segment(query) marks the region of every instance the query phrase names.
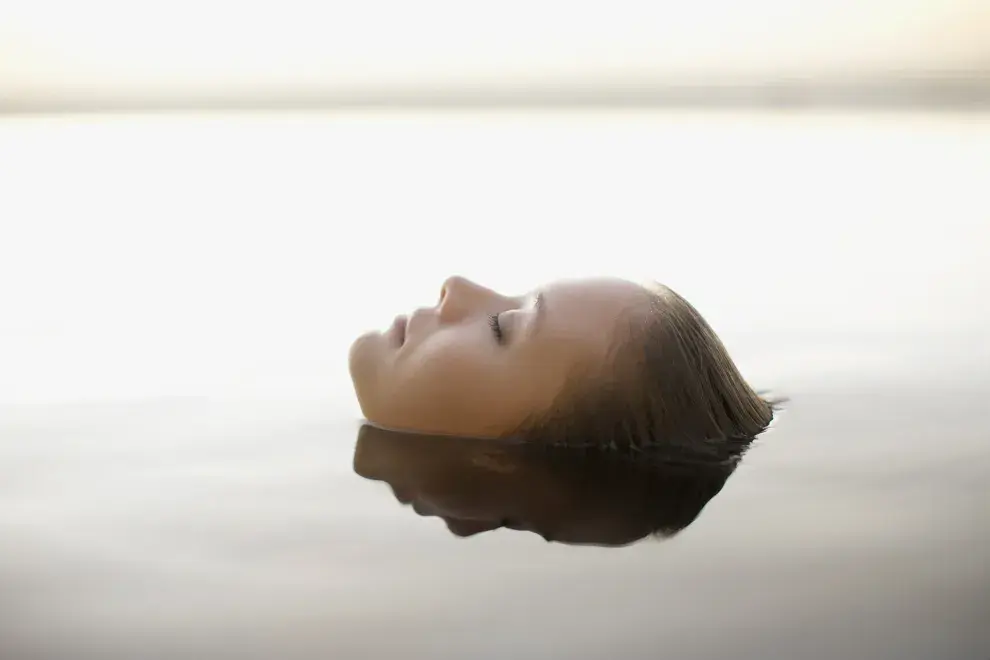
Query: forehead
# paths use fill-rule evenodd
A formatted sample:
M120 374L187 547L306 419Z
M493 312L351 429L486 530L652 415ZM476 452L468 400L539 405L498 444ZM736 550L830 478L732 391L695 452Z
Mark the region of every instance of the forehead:
M570 313L590 305L601 311L610 310L618 312L625 311L644 302L648 291L639 284L616 278L590 278L563 280L550 283L539 289L548 300L548 305L559 307L561 312Z
M559 339L563 336L581 340L582 344L600 345L605 351L614 337L618 324L644 305L647 299L647 291L642 286L625 280L609 278L566 280L552 283L540 289L544 299L546 335Z

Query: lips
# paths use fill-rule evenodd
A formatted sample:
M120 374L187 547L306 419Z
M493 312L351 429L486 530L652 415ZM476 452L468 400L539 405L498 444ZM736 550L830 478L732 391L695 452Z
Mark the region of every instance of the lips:
M392 325L389 330L390 337L395 345L400 346L404 344L406 337L406 331L408 320L406 316L400 315L395 318Z

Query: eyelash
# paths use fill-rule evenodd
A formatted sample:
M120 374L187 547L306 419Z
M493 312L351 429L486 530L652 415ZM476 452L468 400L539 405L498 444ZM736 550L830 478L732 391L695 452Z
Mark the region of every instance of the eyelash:
M502 343L504 339L504 335L500 326L498 315L495 314L488 317L488 323L491 328L493 333L495 336L498 343Z

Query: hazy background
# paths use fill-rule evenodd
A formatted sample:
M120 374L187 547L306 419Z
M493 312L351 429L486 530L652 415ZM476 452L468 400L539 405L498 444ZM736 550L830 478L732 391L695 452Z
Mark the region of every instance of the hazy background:
M812 373L786 356L801 332L816 336L821 355L847 332L876 334L879 352L904 350L895 337L909 337L925 350L939 350L923 333L947 330L978 338L986 327L987 307L967 302L987 281L990 167L990 4L976 0L609 2L506 2L486 9L455 2L168 2L0 0L0 313L0 397L12 400L197 392L208 385L326 395L328 374L341 374L348 339L432 298L442 277L458 271L497 286L523 288L566 273L621 272L682 286L733 343L758 336L774 350L751 360L773 386L788 379L768 366L775 358L795 372Z
M0 400L30 402L180 395L314 397L357 414L345 368L347 345L363 329L387 327L394 315L432 302L444 277L457 272L507 292L521 292L557 277L609 274L663 281L683 293L708 317L758 387L786 388L848 378L867 388L871 379L943 369L954 374L990 374L990 324L988 248L990 244L990 127L986 115L905 113L884 117L829 113L783 116L759 114L703 115L625 111L561 114L506 112L453 114L403 113L8 118L0 123L3 239L0 243Z
M0 0L0 143L0 401L39 401L213 393L329 397L355 412L343 360L353 335L434 298L441 279L456 271L501 288L524 290L553 277L602 273L654 278L679 288L707 314L760 386L784 387L794 378L818 379L827 371L910 368L968 340L974 347L967 368L987 352L988 306L972 302L990 279L984 257L990 250L990 4L976 0L679 2L509 2L483 9L454 2L168 2Z
M990 5L980 0L749 0L567 2L563 0L510 1L484 6L447 0L372 0L361 2L186 0L156 3L115 0L1 0L0 5L0 111L174 107L289 107L293 106L439 104L454 105L595 103L710 105L822 103L846 105L953 105L985 107L990 101L986 79L990 66Z

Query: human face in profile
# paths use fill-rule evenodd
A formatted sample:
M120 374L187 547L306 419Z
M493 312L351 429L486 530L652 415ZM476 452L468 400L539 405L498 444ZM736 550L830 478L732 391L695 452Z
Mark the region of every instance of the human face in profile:
M520 296L506 296L461 277L451 277L443 284L438 303L398 317L387 332L369 332L354 341L349 354L349 369L363 414L370 421L385 427L423 432L480 437L498 437L512 432L534 417L548 412L571 380L605 369L612 346L621 339L622 321L645 305L648 293L643 286L618 279L569 280L552 283Z

